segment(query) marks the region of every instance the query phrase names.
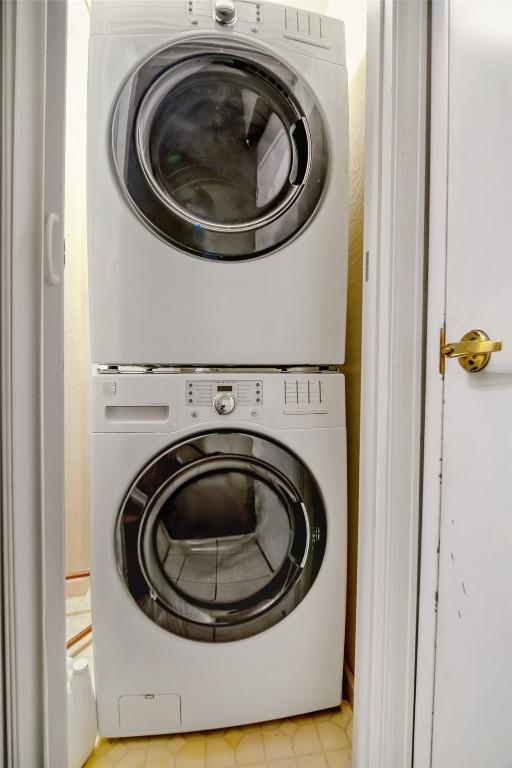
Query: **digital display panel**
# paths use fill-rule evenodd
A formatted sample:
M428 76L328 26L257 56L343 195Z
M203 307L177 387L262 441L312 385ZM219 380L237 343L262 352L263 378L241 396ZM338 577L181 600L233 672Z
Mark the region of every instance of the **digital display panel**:
M220 392L232 392L233 387L230 385L218 385L217 387L217 391Z

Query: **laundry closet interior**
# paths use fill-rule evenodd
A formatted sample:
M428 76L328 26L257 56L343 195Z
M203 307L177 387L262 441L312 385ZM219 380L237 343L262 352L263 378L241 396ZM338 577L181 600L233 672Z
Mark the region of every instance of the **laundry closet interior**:
M68 4L65 177L65 523L67 632L71 657L88 659L95 680L100 740L86 765L173 765L193 768L350 766L354 676L358 510L362 288L366 3L358 0L291 0L286 6L267 1L179 0L71 0Z

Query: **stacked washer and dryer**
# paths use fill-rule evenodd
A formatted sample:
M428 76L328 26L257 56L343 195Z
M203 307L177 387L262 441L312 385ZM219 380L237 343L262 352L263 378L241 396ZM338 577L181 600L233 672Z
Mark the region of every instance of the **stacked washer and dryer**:
M100 733L107 737L210 729L277 718L335 706L341 701L346 581L346 466L344 380L335 367L344 359L348 208L348 115L343 23L272 3L222 0L92 0L91 17L88 146L88 234L92 347L92 589L95 672Z

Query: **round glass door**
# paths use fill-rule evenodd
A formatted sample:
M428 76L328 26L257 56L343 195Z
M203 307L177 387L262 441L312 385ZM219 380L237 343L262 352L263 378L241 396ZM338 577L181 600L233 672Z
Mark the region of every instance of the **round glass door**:
M188 638L213 642L236 640L256 634L280 621L297 606L311 587L319 570L325 549L326 527L325 511L319 490L310 472L295 456L278 444L265 438L242 432L217 432L198 436L170 448L161 454L142 471L128 492L121 509L116 534L116 553L119 569L132 596L144 613L166 630Z
M218 50L218 42L195 40L171 46L150 58L127 80L118 100L113 123L113 159L123 190L137 213L156 234L179 248L205 258L237 260L259 256L278 247L297 234L313 214L322 196L327 166L327 143L318 106L306 86L281 62L253 47L241 50L230 40Z

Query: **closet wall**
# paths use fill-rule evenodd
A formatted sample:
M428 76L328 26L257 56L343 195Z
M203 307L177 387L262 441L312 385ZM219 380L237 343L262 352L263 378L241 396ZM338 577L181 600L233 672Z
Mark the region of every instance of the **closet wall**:
M359 63L349 84L350 126L350 200L349 259L347 312L346 362L342 369L346 379L346 400L348 463L347 470L348 492L348 541L347 610L345 653L345 695L353 703L353 676L355 665L355 636L356 602L359 484L359 452L362 308L364 197L364 132L366 63L364 57Z
M89 569L89 389L90 367L86 233L86 110L89 15L85 0L71 0L68 4L68 20L66 118L65 229L66 252L64 325L65 333L65 513L66 535L66 568L68 572ZM67 584L68 594L82 594L88 587L88 581L81 580Z

